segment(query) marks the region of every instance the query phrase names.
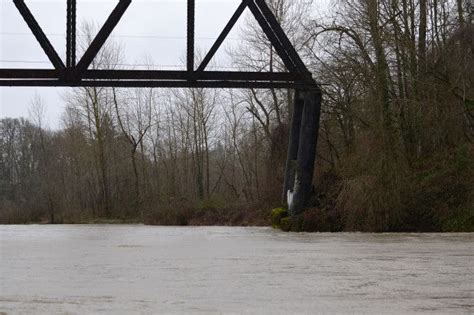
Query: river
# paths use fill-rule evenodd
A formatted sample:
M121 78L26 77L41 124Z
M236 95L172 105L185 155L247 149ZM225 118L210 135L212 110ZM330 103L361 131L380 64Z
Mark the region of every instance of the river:
M437 313L442 314L474 314L474 234L373 234L353 233L331 234L299 234L285 233L266 228L207 227L157 227L137 225L31 225L27 226L0 226L0 314L88 314L93 313L122 314L190 314L356 314L360 313L383 314Z

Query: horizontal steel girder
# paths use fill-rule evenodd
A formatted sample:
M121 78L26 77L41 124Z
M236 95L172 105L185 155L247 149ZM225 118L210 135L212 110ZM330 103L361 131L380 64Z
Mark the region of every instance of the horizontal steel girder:
M33 86L44 87L107 87L130 88L217 88L250 89L292 89L303 88L308 89L308 86L302 83L287 82L259 81L196 81L174 80L145 80L141 81L125 80L89 80L73 81L51 80L46 79L40 80L31 80L0 80L0 86L19 87L29 87ZM313 88L318 89L315 85Z
M305 81L300 74L284 73L234 72L217 71L195 72L191 74L186 71L137 70L87 70L81 74L81 79L74 79L74 72L42 69L0 69L0 86L68 86L79 87L83 86L120 87L184 87L239 88L310 88L316 84Z

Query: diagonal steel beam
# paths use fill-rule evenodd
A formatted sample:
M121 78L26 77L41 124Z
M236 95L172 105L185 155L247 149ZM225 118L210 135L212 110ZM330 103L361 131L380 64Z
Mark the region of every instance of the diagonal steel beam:
M119 0L119 2L105 23L92 42L90 46L86 51L81 59L78 63L76 68L77 72L76 73L80 75L80 73L84 72L90 65L108 38L115 27L118 23L125 12L133 0Z
M259 24L262 29L268 38L278 54L290 72L297 72L298 70L294 63L289 56L281 43L266 20L264 16L254 2L254 0L252 0L248 5L249 8Z
M13 2L22 16L35 37L53 65L57 70L61 70L66 69L63 62L46 36L29 9L23 0L14 0Z
M227 24L224 29L215 42L208 53L205 57L200 65L196 71L204 71L207 66L218 50L240 17L244 11L247 7L250 0L243 0Z
M275 16L266 3L265 0L255 0L257 5L278 39L280 41L289 57L292 59L297 68L300 73L309 73L309 71L297 52L293 45L282 28L280 24L277 20Z

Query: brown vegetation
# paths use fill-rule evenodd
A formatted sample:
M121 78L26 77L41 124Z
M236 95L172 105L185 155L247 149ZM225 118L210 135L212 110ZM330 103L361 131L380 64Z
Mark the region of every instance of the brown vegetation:
M272 0L271 4L278 18L319 81L324 83L324 96L313 205L301 218L283 221L285 229L316 231L472 231L474 227L474 29L472 23L472 9L461 1L355 0L339 2L330 17L313 16L311 2ZM139 220L150 224L235 225L269 224L269 209L280 206L280 202L293 92L285 90L215 91L199 89L163 91L159 90L121 90L85 88L76 90L64 98L67 104L61 130L51 131L41 124L41 100L35 100L31 120L7 119L0 120L0 223L52 222L81 222L97 219ZM243 70L285 70L264 36L250 20L242 31L243 41L230 54L235 64ZM96 68L113 68L121 58L113 42L93 63Z

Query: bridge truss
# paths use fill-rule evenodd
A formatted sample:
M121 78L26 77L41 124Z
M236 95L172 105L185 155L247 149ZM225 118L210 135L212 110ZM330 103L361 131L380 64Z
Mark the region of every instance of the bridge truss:
M0 86L23 86L104 87L137 88L141 87L156 88L245 88L249 89L278 88L292 89L296 91L290 135L290 139L283 196L284 202L291 201L289 205L290 211L293 215L299 214L307 205L311 192L319 124L321 101L321 93L319 87L275 17L265 0L242 0L240 4L201 63L196 68L195 61L195 0L187 0L187 40L186 71L145 70L112 70L90 69L91 64L131 4L133 0L120 0L80 59L76 55L76 0L67 0L66 29L66 63L62 60L28 7L24 0L12 0L18 10L53 66L53 69L0 69ZM288 71L279 72L207 71L207 67L238 20L246 9L250 11L269 40Z

